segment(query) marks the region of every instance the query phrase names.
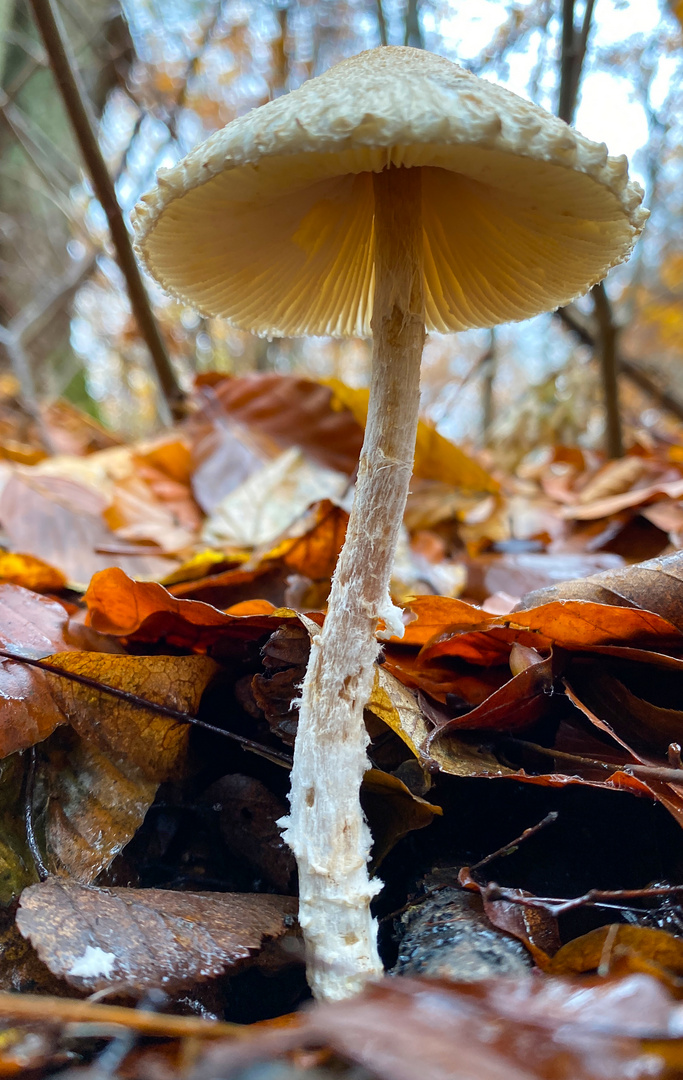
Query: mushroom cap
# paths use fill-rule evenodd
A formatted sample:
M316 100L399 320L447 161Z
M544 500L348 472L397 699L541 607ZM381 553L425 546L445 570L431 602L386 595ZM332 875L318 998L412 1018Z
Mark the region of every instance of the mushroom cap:
M145 195L134 211L137 252L166 291L208 315L225 317L235 326L263 335L368 335L374 290L372 174L391 165L422 169L426 329L447 332L520 320L565 304L602 278L609 268L627 258L647 218L639 185L629 182L626 157L608 157L606 146L587 140L555 117L510 92L473 75L447 59L413 48L388 46L367 51L342 62L293 91L226 125L170 170L159 170L157 188Z

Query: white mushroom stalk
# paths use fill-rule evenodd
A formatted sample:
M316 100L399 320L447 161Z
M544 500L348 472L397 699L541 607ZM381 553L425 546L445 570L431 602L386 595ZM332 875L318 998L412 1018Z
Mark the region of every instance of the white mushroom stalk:
M391 168L373 175L375 278L373 318L373 366L368 418L347 534L333 580L324 626L314 640L303 686L291 781L290 812L284 835L297 859L300 898L299 921L306 940L309 983L317 999L340 1000L360 990L368 979L380 976L383 969L377 951L377 925L370 913L370 901L382 885L368 876L371 837L358 800L362 778L369 765L363 712L372 690L378 647L376 631L381 618L390 634L403 635L401 612L391 603L389 584L412 471L418 419L420 367L424 340L423 249L421 177L420 169Z
M390 576L411 472L417 419L420 359L425 329L445 333L523 319L570 302L628 257L647 217L639 186L628 181L627 163L528 102L438 56L410 48L383 47L352 57L293 91L232 122L170 170L160 171L157 186L135 208L136 248L152 274L169 293L241 328L282 337L374 335L370 408L353 509L323 628L314 640L302 697L286 836L297 857L301 890L300 918L307 946L309 978L316 997L332 999L348 996L381 971L369 903L381 885L369 880L367 862L371 840L359 803L359 788L368 763L363 708L371 693L380 619L389 633L402 634L402 622L389 597Z

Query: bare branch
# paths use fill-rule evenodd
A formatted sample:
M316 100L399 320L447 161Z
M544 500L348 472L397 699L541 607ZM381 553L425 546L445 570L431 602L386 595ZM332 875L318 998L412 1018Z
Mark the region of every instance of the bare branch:
M598 329L598 340L605 412L605 449L609 458L620 458L623 453L622 425L619 407L618 388L618 377L619 363L617 355L617 328L613 315L611 304L603 281L592 287L591 293Z
M380 44L384 46L388 45L388 39L386 19L385 17L382 0L376 0L376 8L378 28L380 40Z
M659 383L641 360L626 357L621 353L618 358L619 367L617 371L650 397L661 407L665 409L680 420L683 420L683 402ZM555 315L582 343L594 350L596 337L588 321L572 304L556 311Z
M58 87L92 181L95 193L107 217L112 240L125 281L133 312L153 363L164 399L172 415L182 412L183 396L170 363L132 248L129 236L110 176L96 138L94 127L76 69L69 54L67 42L57 14L49 0L30 0L32 10L44 42Z

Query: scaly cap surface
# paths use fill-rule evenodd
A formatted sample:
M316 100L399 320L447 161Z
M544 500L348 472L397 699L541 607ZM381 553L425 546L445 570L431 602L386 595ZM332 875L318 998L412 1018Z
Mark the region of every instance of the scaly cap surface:
M629 182L625 157L608 157L606 146L587 140L555 117L502 88L476 77L444 58L412 48L382 47L354 56L291 92L228 124L171 169L159 171L157 188L145 195L134 213L137 252L166 291L209 315L223 316L236 326L264 335L368 335L373 295L373 188L370 174L391 165L423 168L426 328L444 333L523 319L568 302L602 278L609 268L627 258L647 218L639 185Z

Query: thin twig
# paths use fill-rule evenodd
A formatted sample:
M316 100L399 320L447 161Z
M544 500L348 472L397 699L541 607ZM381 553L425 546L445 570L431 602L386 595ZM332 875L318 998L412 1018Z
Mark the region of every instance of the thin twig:
M683 402L669 390L659 384L654 376L649 373L642 361L619 354L619 373L623 375L642 391L652 398L661 407L683 421ZM555 315L563 325L577 337L581 343L595 350L595 336L587 320L573 305L556 310Z
M470 873L487 865L499 857L507 856L514 853L522 843L528 840L537 834L549 825L557 821L559 814L555 811L551 811L540 821L536 825L526 828L521 835L507 844L488 855L469 867Z
M376 0L376 7L378 30L380 39L380 43L383 47L388 45L388 40L387 27L382 0Z
M125 279L131 306L141 334L148 348L165 402L172 416L182 413L183 396L170 363L132 248L129 236L110 176L99 146L85 96L59 17L50 0L30 0L32 10L48 54L55 78L92 182L95 193L106 215L118 262Z
M618 374L620 366L617 350L618 329L604 284L600 282L590 292L598 331L592 342L593 351L598 357L602 384L605 415L605 450L609 458L620 458L623 453L623 439L618 390ZM574 0L563 0L562 13L562 39L560 63L560 79L557 115L569 125L573 120L590 31L594 0L587 0L581 30L577 32L574 22Z
M645 899L679 895L683 894L683 885L675 886L655 886L638 889L618 890L613 891L593 889L578 897L567 899L529 896L520 893L519 890L500 887L494 882L490 882L480 890L484 901L503 901L546 910L556 917L585 906L612 907L622 901Z
M217 1021L208 1021L197 1017L166 1015L119 1006L107 1005L44 995L21 994L0 992L0 1017L59 1026L69 1023L88 1023L111 1026L113 1030L122 1027L153 1037L211 1039L251 1035L251 1027Z
M611 304L603 281L591 288L591 293L598 330L598 340L600 348L600 369L603 387L603 396L605 411L605 449L609 458L620 458L623 454L623 442L618 390L618 376L619 364L617 352L617 341L618 329L614 318Z
M225 729L207 723L188 713L155 703L128 691L110 686L90 677L64 669L45 660L30 658L6 649L0 649L0 657L40 669L48 673L80 684L123 701L136 707L144 708L177 721L190 724L237 742L245 749L287 768L291 768L291 759L288 755Z
M517 746L545 756L587 768L598 769L612 773L617 772L622 772L644 780L653 780L676 784L683 787L683 770L669 767L652 766L638 763L615 763L560 751L535 743L509 736L505 741L513 743Z

